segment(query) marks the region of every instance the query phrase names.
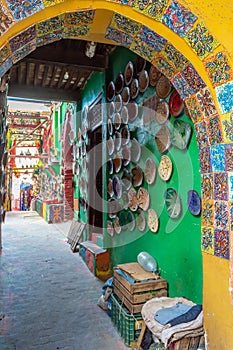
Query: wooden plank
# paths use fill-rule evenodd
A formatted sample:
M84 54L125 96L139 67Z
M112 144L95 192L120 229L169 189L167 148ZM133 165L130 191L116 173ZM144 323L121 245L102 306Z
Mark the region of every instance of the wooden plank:
M78 243L79 243L81 236L86 225L87 224L81 223L80 224L78 227L78 228L75 233L72 244L71 243L71 248L73 252L74 252L76 248Z
M145 332L147 327L144 321L143 320L141 331L137 342L136 349L136 350L140 350L141 349L141 345Z
M155 275L153 272L149 272L144 270L139 263L135 262L131 262L133 263L120 264L116 266L120 269L136 280L141 282L147 280L156 279Z
M190 342L188 350L197 350L199 346L200 338L201 337L192 337L190 340Z
M190 338L188 336L187 338L183 338L178 341L175 343L175 347L174 350L185 350L189 349ZM180 346L178 347L176 349L176 346Z
M127 298L123 295L121 291L115 287L114 288L114 292L119 298L124 306L128 309L130 313L134 314L139 313L141 313L142 306L145 304L140 304L134 305L129 302Z

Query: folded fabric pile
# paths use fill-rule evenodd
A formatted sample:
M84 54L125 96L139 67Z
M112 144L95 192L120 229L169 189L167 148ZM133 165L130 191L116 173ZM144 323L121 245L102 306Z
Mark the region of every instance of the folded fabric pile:
M176 341L184 337L196 337L204 334L203 321L203 315L202 306L195 304L191 301L181 297L177 298L159 297L161 298L154 298L145 303L142 309L142 316L149 330L152 332L154 341L158 343L162 342L166 347L172 342Z

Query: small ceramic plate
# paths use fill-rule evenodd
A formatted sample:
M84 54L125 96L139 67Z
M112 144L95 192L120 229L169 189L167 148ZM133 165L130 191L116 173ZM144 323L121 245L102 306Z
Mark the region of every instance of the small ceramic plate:
M165 101L160 101L157 106L156 109L155 114L155 118L159 125L165 124L168 119L169 115L169 107L167 102Z
M133 188L131 188L128 193L129 205L129 207L131 211L136 211L138 208L137 197L137 193L135 189Z
M109 103L108 106L108 114L109 118L112 118L115 112L115 104L113 101Z
M123 106L121 111L121 115L122 123L124 124L128 124L128 119L129 121L128 114L128 110L127 106Z
M153 232L157 232L158 230L159 225L159 221L157 213L153 209L149 209L148 212L148 225L149 229Z
M171 90L171 85L169 80L163 75L159 78L159 79L156 85L156 92L159 98L166 98L169 94Z
M151 86L155 86L161 76L161 73L155 66L151 65L149 73L149 81Z
M149 207L150 201L150 197L148 192L145 188L141 187L140 187L138 191L137 196L138 206L145 211L147 211Z
M170 112L173 117L177 117L180 116L184 108L184 103L177 91L175 89L171 95L169 99L169 108Z
M174 219L176 219L180 216L181 212L181 202L179 197L178 194L174 188L169 188L165 191L164 195L167 212L170 217Z
M121 117L120 113L115 113L115 114L113 122L114 126L116 130L119 130L121 125Z
M107 89L107 99L108 101L112 101L115 96L115 85L113 81L112 81L108 84Z
M143 174L142 170L139 166L135 166L137 167L132 168L131 173L132 171L133 185L135 187L137 187L141 185L143 181Z
M127 169L124 169L122 175L121 180L123 185L125 189L125 190L129 190L132 185L132 177L130 173Z
M147 71L145 70L143 70L139 75L139 91L141 92L145 92L148 87L149 83L149 76Z
M143 211L139 211L139 214L136 219L136 224L139 231L142 232L145 230L146 226L146 220L145 215Z
M114 169L116 173L119 173L121 169L122 163L122 158L120 154L116 154L115 158L113 159Z
M131 101L127 106L128 110L128 119L129 123L131 123L137 118L138 114L138 105L135 101Z
M130 163L131 159L131 152L129 147L127 146L125 146L122 151L123 165L126 166Z
M136 73L138 76L140 72L145 69L146 64L146 60L143 58L139 56L137 56L136 63Z
M130 84L133 78L134 70L133 63L130 61L129 61L126 66L124 72L124 76L125 84L128 85Z
M134 215L130 210L127 214L127 226L129 231L132 232L135 228L136 224Z
M112 179L109 179L107 187L107 191L110 197L112 197L114 194L113 188Z
M138 79L134 78L136 79L133 79L131 84L130 87L130 94L132 99L134 99L138 96L139 90L139 86Z
M120 72L117 77L115 81L115 89L117 94L119 94L122 90L124 86L124 77L122 73Z
M174 122L173 131L172 144L181 150L182 150L186 149L189 143L191 137L192 131L191 125L189 123L182 120L175 120Z
M114 234L114 230L112 222L109 220L107 222L107 233L112 237Z
M173 168L171 159L168 156L164 155L162 157L158 168L158 172L160 177L163 181L168 181L170 179L172 172Z
M114 229L117 234L120 234L121 232L121 226L119 220L119 219L116 215L116 218L115 218L113 223Z
M171 145L171 134L169 128L165 125L163 125L161 129L156 133L155 138L156 143L158 148L158 150L161 154L167 151Z
M110 175L113 174L114 169L113 160L111 159L109 159L107 163L108 167L108 171Z
M115 108L116 112L120 112L122 107L122 102L123 104L122 99L122 97L119 93L117 96L116 94L115 103Z
M128 144L130 140L130 131L127 125L126 125L122 128L121 132L122 144L123 146Z
M201 210L201 200L198 193L194 190L190 190L189 192L188 190L188 197L187 202L189 210L192 215L197 216L200 214Z
M131 161L135 162L136 163L140 160L141 156L141 146L138 141L134 138L131 143Z
M155 163L151 158L147 158L146 163L144 175L146 182L150 185L152 185L154 183L156 175L156 167Z
M123 105L127 105L130 99L130 91L129 87L126 86L126 88L125 86L121 94L122 98Z
M121 139L121 133L117 131L115 133L115 141L114 139L115 149L117 151L119 151L121 147L121 142L122 144Z

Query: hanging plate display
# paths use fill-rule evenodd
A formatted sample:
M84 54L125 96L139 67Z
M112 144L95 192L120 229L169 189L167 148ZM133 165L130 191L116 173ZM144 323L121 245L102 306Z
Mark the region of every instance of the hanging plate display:
M107 190L110 197L112 197L114 194L113 188L112 179L109 179L107 187Z
M130 84L133 78L134 70L133 63L130 61L129 61L126 66L124 72L124 74L125 84L128 85Z
M130 210L127 214L127 221L128 225L127 226L129 231L132 232L135 228L136 224L134 215Z
M161 76L161 73L155 66L151 65L149 73L149 81L151 86L155 86Z
M138 79L134 78L136 79L133 79L130 87L130 94L132 99L134 99L138 96L139 90L139 86Z
M123 146L128 144L130 140L130 131L127 125L125 125L122 129L121 133L122 139L121 137L122 141L122 144Z
M139 91L141 92L145 92L149 84L149 76L147 71L145 70L143 70L139 75L139 80L138 78L139 84Z
M118 95L122 90L124 86L124 77L122 73L120 72L117 77L115 81L115 90Z
M140 160L141 156L141 146L138 141L134 138L131 143L131 161L135 162L136 163Z
M182 150L186 149L190 140L192 131L191 125L187 122L180 120L175 120L173 128L173 131L172 144L181 150Z
M109 118L112 118L115 112L115 104L113 101L109 103L108 106L108 114Z
M127 146L125 146L122 151L123 165L126 166L130 163L131 159L131 152L129 147Z
M120 150L121 146L121 133L117 131L115 133L115 143L114 141L115 145L115 150L118 151Z
M155 113L155 118L158 123L158 124L162 125L163 124L168 120L169 114L169 107L166 101L162 101L160 102L159 102L156 108Z
M116 198L119 199L121 198L122 192L122 185L118 177L118 176L115 175L112 179L112 184L113 192Z
M149 209L148 212L148 226L151 231L154 232L154 233L158 231L159 223L159 221L157 213L153 209Z
M116 154L115 158L113 160L114 168L116 173L119 173L120 169L121 171L122 161L122 157L118 154Z
M124 169L123 171L122 178L121 176L122 183L125 189L128 190L129 190L132 185L132 178L130 172L126 169Z
M137 193L135 189L133 188L131 188L128 193L129 205L129 207L131 211L136 211L138 208L137 197Z
M115 85L113 81L112 81L108 84L107 89L107 99L108 101L112 101L115 96Z
M109 220L107 222L107 233L112 237L114 234L114 230L112 222Z
M128 108L125 106L123 106L121 111L121 115L122 123L124 124L128 124Z
M121 226L119 220L119 219L117 216L114 220L113 227L114 225L114 229L117 234L120 234L121 232Z
M140 186L142 184L143 180L143 174L142 170L139 166L135 166L137 167L132 168L131 173L132 171L133 182L133 186L136 187Z
M124 88L121 94L122 98L123 105L127 105L130 99L130 91L129 87L124 87Z
M171 95L169 101L169 109L170 113L173 117L177 117L180 116L184 108L184 103L179 94L175 89Z
M188 190L188 197L187 202L189 210L192 215L197 216L200 214L201 210L201 200L198 193L194 190L190 190L189 192Z
M168 181L170 179L172 172L173 168L171 159L168 156L164 155L162 157L158 168L158 172L160 177L163 181Z
M155 138L155 139L158 149L158 150L161 154L167 151L171 145L171 136L169 128L165 125L156 133Z
M115 113L114 119L113 122L115 129L118 130L120 128L121 124L121 117L120 113Z
M180 216L181 210L181 202L179 197L175 189L173 188L169 188L165 191L164 195L167 212L170 217L174 219L178 218Z
M143 58L139 56L137 56L136 63L136 74L138 75L141 71L145 69L146 64L146 60Z
M122 96L119 94L118 94L115 99L115 109L118 113L121 109L122 107Z
M128 107L128 119L129 123L131 123L137 118L138 114L138 104L134 101L132 101L128 104L127 109Z
M154 161L150 158L149 157L146 161L144 176L146 181L149 185L152 185L154 183L156 175L156 166Z
M137 194L137 198L138 206L145 211L147 211L149 207L150 201L150 197L148 192L145 188L141 187L141 189L140 187Z
M139 231L142 232L145 230L146 226L146 220L145 215L143 211L139 211L139 214L136 219L136 224Z
M163 75L162 75L157 82L156 87L156 91L157 95L161 98L166 98L169 94L171 90L171 85L169 80Z

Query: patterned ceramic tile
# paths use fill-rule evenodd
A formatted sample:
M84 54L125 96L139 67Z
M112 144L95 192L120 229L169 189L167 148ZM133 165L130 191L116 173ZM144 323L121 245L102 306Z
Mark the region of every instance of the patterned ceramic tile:
M171 80L172 83L175 88L180 95L183 100L184 100L192 95L193 95L193 90L190 91L190 89L188 85L183 76L179 73L175 75Z
M203 174L202 177L202 195L203 201L206 200L206 201L211 200L212 200L214 196L213 195L213 189L214 183L213 174Z
M232 142L233 140L233 112L231 112L231 113L223 115L220 116L221 120L222 128L224 137L224 141L227 143L228 142Z
M219 173L215 173L214 176L214 199L217 200L228 200L228 177L226 172L223 172Z
M225 83L233 79L233 72L231 68L227 58L224 52L220 52L210 57L204 61L207 73L214 87Z
M212 116L217 114L217 110L212 96L209 89L207 87L200 91L196 94L198 102L205 117L207 117Z
M2 36L15 22L10 11L4 6L1 3L0 6L0 36Z
M182 37L185 37L187 33L192 27L194 23L197 19L197 17L186 8L174 0L173 0L170 5L167 9L162 18L162 22L177 34Z
M93 23L95 12L94 10L91 10L87 11L82 11L70 12L65 14L65 25L68 26L76 26L85 24L89 24Z
M59 4L60 3L64 2L64 0L43 0L44 6L47 7Z
M229 196L229 200L233 201L233 172L228 172L228 182Z
M229 232L225 230L221 230L215 229L214 232L214 255L222 258L229 259Z
M149 28L145 26L142 26L136 37L136 40L144 42L146 44L154 49L155 51L160 52L166 44L167 40Z
M214 229L211 227L202 227L202 250L210 254L214 254Z
M225 145L225 170L228 171L233 171L233 143L231 144Z
M158 56L153 60L152 64L169 79L173 78L176 73L176 69L164 58L160 56Z
M203 115L201 108L196 97L197 96L193 96L189 98L185 100L185 102L188 109L190 113L192 120L194 123L203 119L204 118Z
M30 42L35 40L36 38L36 26L32 26L27 29L14 37L10 40L10 46L13 53L20 48Z
M91 29L91 25L81 25L79 26L68 26L64 28L64 31L62 36L64 39L69 38L75 38L83 36L87 36L89 33Z
M60 15L49 19L39 23L36 26L37 33L37 37L44 36L55 31L63 31L64 25L64 15Z
M117 3L130 6L134 6L135 1L133 0L106 0L108 1Z
M210 146L209 145L209 141L207 132L207 128L206 121L203 120L195 124L196 138L199 145L199 146L204 147Z
M224 140L222 132L221 122L220 121L219 116L216 116L209 119L207 119L208 133L210 144L213 145L218 144L223 142Z
M208 30L203 22L202 22L195 24L195 27L190 30L187 35L185 39L187 40L189 44L196 53L202 59L203 59L209 55L219 44L218 42Z
M215 88L218 101L220 108L221 113L223 114L231 112L233 109L233 99L231 98L229 98L229 96L233 96L233 81L230 82Z
M162 53L166 58L167 56L168 61L170 61L175 68L176 66L177 71L179 71L189 64L189 61L170 43L167 43L163 50L163 53Z
M132 43L133 39L133 37L123 32L119 31L119 30L114 28L108 27L106 32L105 37L106 38L115 42L116 43L120 44L125 47L129 48Z
M46 45L55 41L62 39L63 32L59 31L55 31L52 33L50 33L43 36L38 37L37 40L37 47L41 46Z
M198 73L191 63L187 66L187 67L182 70L181 73L185 80L188 84L191 89L192 89L193 93L196 93L205 87L205 84L201 77L200 77Z
M229 209L228 202L226 201L215 201L214 206L214 227L215 227L222 230L228 230L229 228Z
M6 44L2 47L0 49L0 64L1 64L11 55L11 51L9 43Z
M131 45L130 47L130 51L131 50L148 61L151 62L154 58L157 52L152 48L144 43L140 41L134 40Z
M19 21L27 17L32 15L37 12L43 9L44 7L42 0L29 0L25 1L21 0L6 0L6 2L11 10L16 21Z
M36 40L33 40L33 41L25 45L13 53L12 58L11 57L13 64L14 64L25 57L31 52L35 50L37 46Z
M213 226L214 224L214 201L210 200L212 201L203 201L202 204L202 226Z
M208 147L204 148L199 149L199 155L200 165L201 173L210 173L212 170L211 161L210 148Z
M224 171L225 169L225 146L221 144L219 145L213 146L210 148L211 156L212 169L214 173L215 172Z
M229 208L230 220L229 218L230 222L230 231L233 231L233 202L229 202Z
M144 13L144 14L157 20L160 20L164 12L164 11L168 4L170 0L159 0L155 1L147 0L135 0L133 4L133 8L137 11Z
M115 13L112 19L110 26L126 33L132 36L135 36L139 31L142 25L139 23L128 18L117 13Z
M8 58L0 67L0 77L2 77L12 66L12 62L11 58Z

